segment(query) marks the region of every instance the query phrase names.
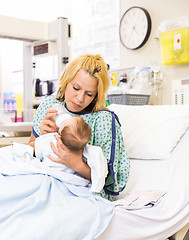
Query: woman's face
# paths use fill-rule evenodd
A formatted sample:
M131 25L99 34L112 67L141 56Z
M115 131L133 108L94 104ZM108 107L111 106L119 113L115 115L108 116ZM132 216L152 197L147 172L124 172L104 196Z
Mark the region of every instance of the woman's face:
M82 69L76 74L76 75L74 79L69 83L68 84L65 91L65 99L66 105L69 110L73 112L80 112L82 111L92 102L96 95L98 90L98 82L95 78L91 76L86 72Z

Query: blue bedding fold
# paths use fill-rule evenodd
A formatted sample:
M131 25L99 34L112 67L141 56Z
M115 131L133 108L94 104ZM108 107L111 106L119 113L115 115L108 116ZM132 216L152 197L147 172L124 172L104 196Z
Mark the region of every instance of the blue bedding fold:
M13 157L12 148L10 147L0 148L0 238L2 240L9 240L7 239L21 240L93 240L105 230L111 220L113 213L113 207L112 203L91 192L87 186L88 182L76 175L68 176L70 175L63 176L59 173L47 168L43 168L41 163L37 163L33 164L24 160L21 156L17 158L17 162ZM71 183L68 182L70 176Z

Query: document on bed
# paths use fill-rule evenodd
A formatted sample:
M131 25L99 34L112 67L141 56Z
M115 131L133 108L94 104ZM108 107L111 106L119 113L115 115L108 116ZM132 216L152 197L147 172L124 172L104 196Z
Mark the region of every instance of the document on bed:
M24 155L17 153L16 162L12 152L12 146L0 148L0 213L0 238L3 240L12 239L17 240L34 239L39 240L43 239L47 240L58 239L79 240L77 239L92 240L99 236L107 227L113 215L113 204L107 200L92 192L87 188L88 181L76 175L72 175L56 173L50 169L40 167L40 163L31 164L29 154L21 151Z
M158 204L159 203L161 199L166 193L165 191L161 191L155 190L153 191L140 191L134 192L122 199L120 199L114 202L114 206L124 208L128 210L135 210L149 207L153 207L153 206Z

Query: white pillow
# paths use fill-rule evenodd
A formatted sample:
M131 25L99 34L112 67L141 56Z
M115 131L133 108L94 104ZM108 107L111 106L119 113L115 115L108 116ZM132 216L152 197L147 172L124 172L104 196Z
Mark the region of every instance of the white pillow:
M150 106L152 105L139 106L123 105L111 104L109 107L110 110L115 112L118 116L122 127L121 127L125 145L127 153L129 158L150 159L164 159L169 157L174 148L188 128L189 126L189 105L182 106L172 105L166 105Z

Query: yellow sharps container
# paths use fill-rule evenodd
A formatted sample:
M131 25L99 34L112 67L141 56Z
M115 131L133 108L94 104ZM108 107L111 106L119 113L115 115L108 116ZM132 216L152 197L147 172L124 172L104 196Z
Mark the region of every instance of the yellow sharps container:
M180 64L189 62L189 29L188 27L186 28L182 28L171 31L166 32L162 32L160 35L161 50L162 64L167 65Z

